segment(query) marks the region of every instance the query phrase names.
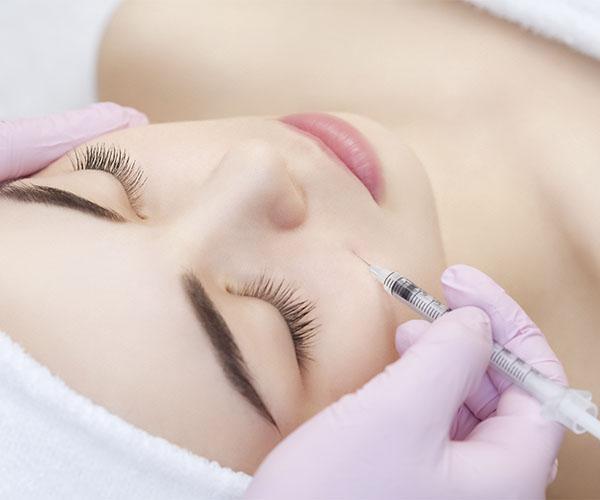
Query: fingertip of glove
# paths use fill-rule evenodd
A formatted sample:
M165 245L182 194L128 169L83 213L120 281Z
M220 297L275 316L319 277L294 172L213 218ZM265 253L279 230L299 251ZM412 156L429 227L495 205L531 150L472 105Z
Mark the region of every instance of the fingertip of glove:
M109 101L105 101L103 102L95 103L90 106L90 108L94 108L100 112L105 112L111 115L121 114L121 115L125 121L124 125L128 127L134 127L148 125L149 121L146 115L135 109L136 108L122 106L116 103Z
M428 321L416 319L414 320L410 320L398 326L395 335L395 346L398 353L402 354L419 339L424 332L432 325Z
M465 327L480 334L482 332L491 339L491 320L487 313L478 307L472 306L466 306L453 310L442 317L447 321L454 321L459 323Z
M453 308L460 307L464 305L476 305L485 309L488 304L495 303L498 297L505 295L505 290L486 274L473 267L461 264L451 266L445 270L441 277L441 281L445 296L449 306Z
M127 107L123 109L128 113L129 117L129 126L131 127L144 126L149 124L148 118L145 114L140 112L136 109Z
M444 336L448 345L447 350L455 353L459 358L466 355L464 353L471 353L471 359L488 360L491 354L492 344L492 332L491 319L485 311L477 307L471 306L465 306L449 312L436 321L438 331L436 332L440 337Z
M441 277L441 283L450 288L460 288L465 283L478 284L489 283L493 281L487 275L475 268L464 264L456 264L447 268L443 273Z
M124 109L123 107L113 102L109 101L104 101L100 102L96 102L91 104L85 109L89 110L104 111L111 113L117 112Z

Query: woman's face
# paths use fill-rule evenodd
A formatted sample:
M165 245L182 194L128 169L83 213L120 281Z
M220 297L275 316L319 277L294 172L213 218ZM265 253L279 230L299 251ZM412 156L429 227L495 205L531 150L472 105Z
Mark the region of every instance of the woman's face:
M398 357L394 345L395 326L414 316L386 295L354 252L375 263L400 271L436 293L444 261L432 195L425 172L413 154L390 132L367 117L332 112L351 123L370 140L383 163L384 197L377 204L362 183L319 143L272 117L250 117L164 124L115 132L90 142L88 161L107 162L101 155L115 147L126 152L147 178L137 193L127 192L115 176L99 170L75 171L66 156L24 182L33 188L4 187L5 194L0 196L0 327L69 385L134 425L233 469L253 473L267 453L294 428L344 394L356 390ZM296 348L288 327L313 335L308 346ZM104 208L105 214L75 198L47 188L65 190ZM263 293L268 279L272 280L271 297L250 295ZM278 304L292 320L289 325L270 300ZM294 290L292 303L284 304L287 287ZM81 162L85 161L84 147L78 149Z

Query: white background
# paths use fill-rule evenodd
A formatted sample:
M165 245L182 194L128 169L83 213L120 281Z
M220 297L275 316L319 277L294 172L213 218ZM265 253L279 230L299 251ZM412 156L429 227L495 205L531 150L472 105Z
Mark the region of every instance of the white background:
M104 28L119 0L0 0L0 120L40 115L84 106L96 100L96 67L97 51Z

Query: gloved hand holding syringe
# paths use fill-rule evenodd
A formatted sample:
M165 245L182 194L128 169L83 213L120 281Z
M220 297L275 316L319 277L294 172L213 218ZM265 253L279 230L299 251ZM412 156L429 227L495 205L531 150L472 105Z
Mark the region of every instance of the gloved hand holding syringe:
M515 301L487 275L469 266L455 265L446 269L440 278L446 303L454 310L432 322L419 319L406 321L396 328L395 345L400 357L354 392L345 395L298 427L271 451L261 464L244 496L247 500L326 498L340 498L361 500L435 498L468 500L521 498L543 499L547 485L556 477L558 466L556 459L564 433L563 426L540 415L540 404L494 368L487 369L493 349L492 340L509 349L562 387L568 384L562 365L546 341L542 332Z
M491 359L491 365L519 387L538 400L542 406L542 415L560 423L577 434L588 432L600 440L600 422L597 418L598 408L592 401L590 392L570 388L553 381L502 346L494 341ZM369 266L369 270L384 287L388 293L406 303L416 312L429 321L433 321L451 310L410 280L398 273L370 264L361 258Z

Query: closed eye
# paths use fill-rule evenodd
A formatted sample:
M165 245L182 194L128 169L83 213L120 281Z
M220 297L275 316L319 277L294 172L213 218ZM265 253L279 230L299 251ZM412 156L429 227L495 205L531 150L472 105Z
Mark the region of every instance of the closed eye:
M143 171L125 150L112 145L108 145L100 143L76 149L68 156L74 171L89 170L103 171L110 174L120 182L127 196L130 205L138 217L142 219L148 218L143 213L143 188L147 180Z
M298 296L299 288L289 285L283 280L276 282L264 271L256 279L240 288L233 287L230 291L237 295L254 297L264 300L274 306L285 320L294 345L296 356L300 370L305 373L308 369L308 364L315 361L313 356L315 345L320 328L316 321L316 317L312 314L317 304L306 299L302 299Z

